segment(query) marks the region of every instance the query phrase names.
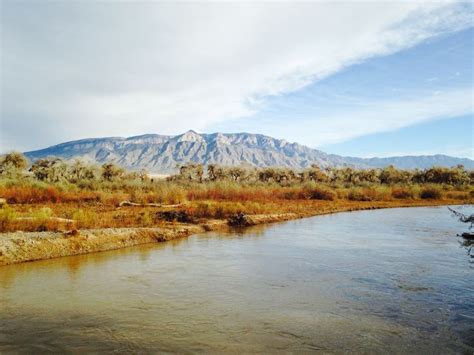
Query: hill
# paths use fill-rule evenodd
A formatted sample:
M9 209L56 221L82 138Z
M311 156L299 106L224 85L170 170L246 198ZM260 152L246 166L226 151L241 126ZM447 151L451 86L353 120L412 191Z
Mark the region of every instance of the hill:
M63 143L43 149L24 153L32 161L51 156L56 156L67 160L78 159L93 163L114 162L128 169L134 170L145 169L151 172L160 173L170 173L176 171L177 166L190 162L201 163L205 165L213 163L223 165L246 165L260 167L276 166L297 169L305 168L315 164L322 167L334 166L375 167L381 167L391 165L401 168L424 168L432 166L454 166L461 163L468 168L474 168L474 160L464 159L441 155L425 156L415 156L363 159L365 158L346 157L330 154L297 143L293 143L259 134L241 133L223 134L225 133L200 134L192 130L180 135L172 136L149 134L125 138L115 137L85 139Z

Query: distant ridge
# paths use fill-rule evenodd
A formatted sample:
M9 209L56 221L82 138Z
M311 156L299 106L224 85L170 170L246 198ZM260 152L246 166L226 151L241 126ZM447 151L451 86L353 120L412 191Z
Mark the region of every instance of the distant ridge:
M211 163L230 166L235 165L246 165L260 167L287 167L295 169L301 169L315 164L321 167L335 167L350 166L363 168L374 167L382 167L390 165L405 169L424 168L435 166L444 166L448 167L461 164L468 168L474 168L474 161L470 159L452 157L444 155L420 156L409 156L367 159L329 154L297 143L292 143L260 134L240 133L225 134L223 133L201 134L191 130L180 135L172 136L168 135L148 134L126 138L120 137L112 137L84 139L63 143L39 150L24 153L32 161L51 156L59 157L67 160L74 159L79 159L92 163L98 163L113 162L128 169L134 170L145 169L151 172L162 173L168 173L175 172L178 165L193 162L207 165Z
M345 160L356 165L364 165L381 168L389 165L393 165L402 169L415 169L417 168L422 169L429 168L434 166L449 167L455 166L459 164L471 169L474 168L474 161L470 159L453 157L445 155L437 154L436 155L404 156L397 156L381 158L373 157L375 158L366 158L344 157Z

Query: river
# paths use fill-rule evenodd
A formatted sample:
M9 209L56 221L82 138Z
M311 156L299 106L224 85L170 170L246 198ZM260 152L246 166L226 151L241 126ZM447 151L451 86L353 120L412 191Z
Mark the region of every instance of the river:
M212 351L255 352L294 351L361 352L474 353L474 263L456 235L467 227L452 217L446 207L407 208L341 213L251 228L233 233L208 233L170 242L107 252L0 267L0 352L81 352L86 351L145 352L158 351L181 352Z

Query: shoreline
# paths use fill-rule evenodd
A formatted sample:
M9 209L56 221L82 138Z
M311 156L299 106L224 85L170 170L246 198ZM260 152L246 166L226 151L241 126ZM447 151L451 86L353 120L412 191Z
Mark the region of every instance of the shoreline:
M0 233L0 267L13 264L98 252L114 250L145 244L168 241L210 231L231 230L235 228L228 225L227 220L207 220L198 224L171 223L158 227L138 227L116 228L86 229L70 232L16 232ZM251 215L246 216L249 226L267 224L335 213L368 210L394 208L427 207L457 205L464 204L459 201L447 200L419 201L414 200L410 201L376 201L350 206L340 207L327 205L328 209L311 210L304 213L294 213Z

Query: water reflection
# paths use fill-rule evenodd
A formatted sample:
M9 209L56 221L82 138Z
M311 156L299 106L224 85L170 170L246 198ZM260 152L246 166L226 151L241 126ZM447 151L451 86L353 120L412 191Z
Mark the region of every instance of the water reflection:
M3 267L0 271L0 352L17 351L31 352L100 351L135 352L168 351L173 352L221 351L262 352L281 351L427 352L474 352L474 293L473 264L469 264L455 237L460 227L445 208L423 208L371 211L323 216L225 234L211 233L161 244Z
M464 238L460 241L460 245L466 249L467 253L470 258L470 262L473 263L474 263L474 240L470 239L464 239Z

